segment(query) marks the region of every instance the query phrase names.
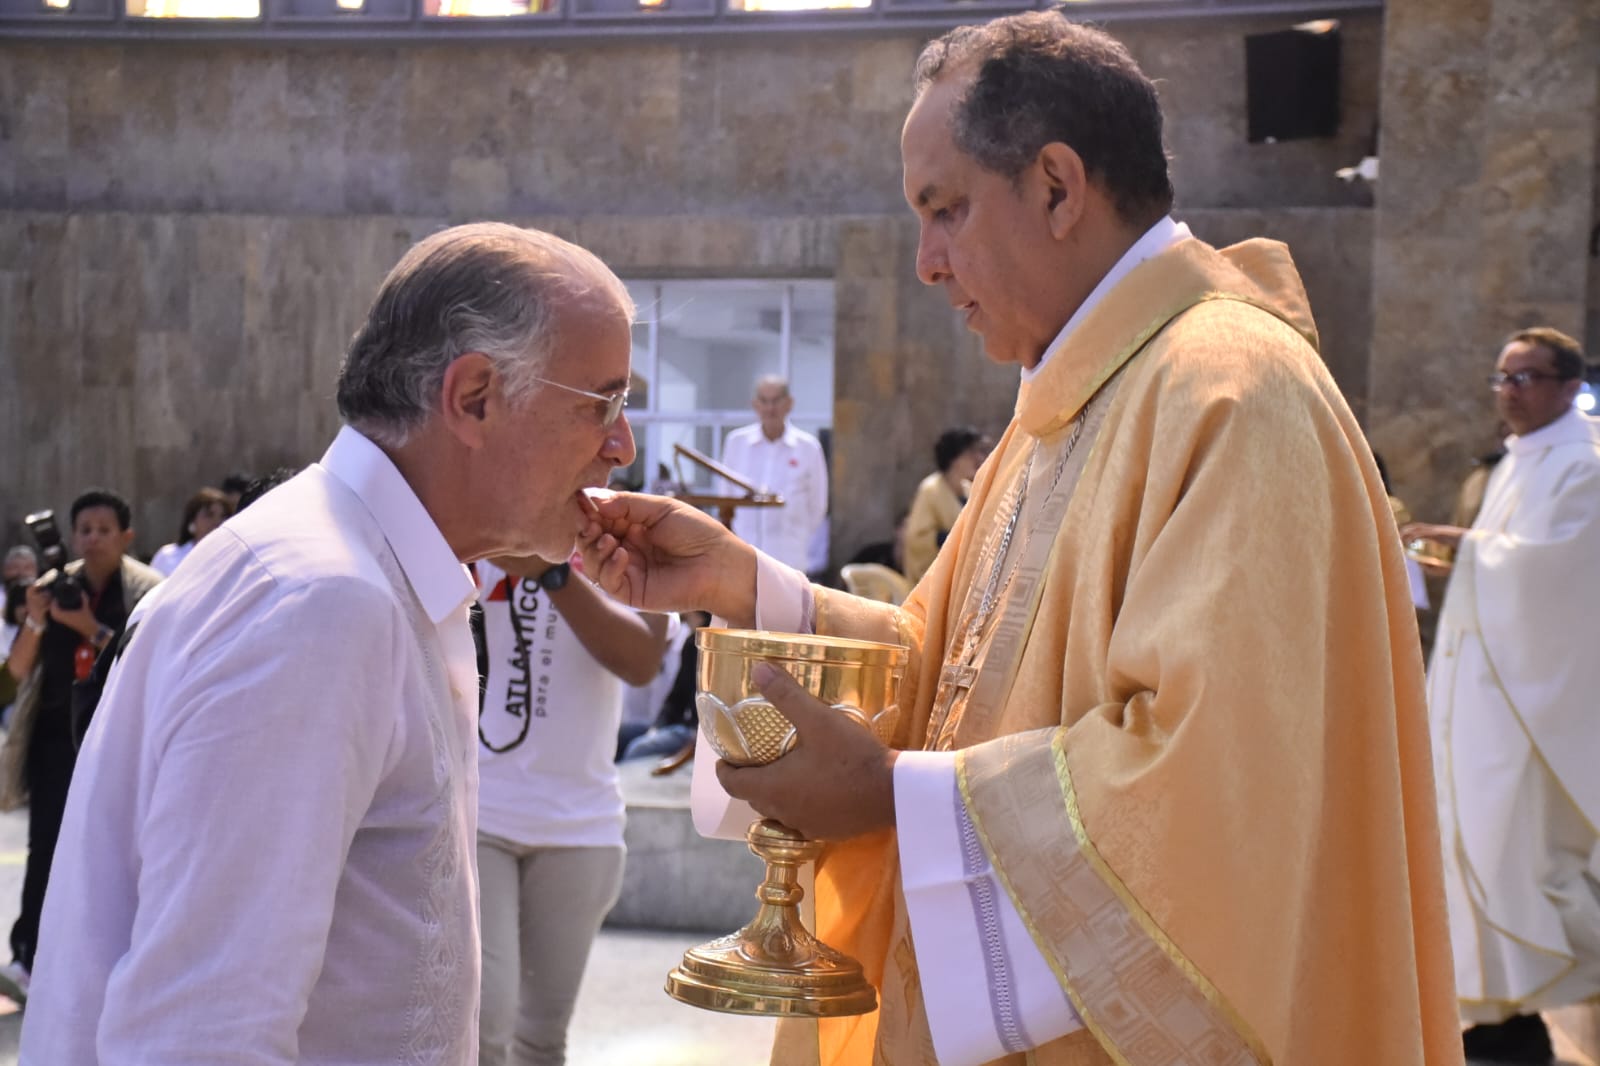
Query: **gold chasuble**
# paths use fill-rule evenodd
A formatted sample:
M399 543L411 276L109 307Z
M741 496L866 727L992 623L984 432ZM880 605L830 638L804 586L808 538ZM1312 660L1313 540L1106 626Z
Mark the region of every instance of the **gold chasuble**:
M1003 1063L1231 1066L1461 1063L1418 639L1396 527L1364 437L1320 360L1304 291L1284 245L1256 240L1220 251L1188 238L1139 266L1099 303L1020 393L1014 417L936 562L901 609L815 588L818 632L906 642L912 649L898 747L958 750L961 795L994 869L1087 1028ZM817 867L818 934L862 961L882 998L878 1014L782 1027L775 1062L910 1066L934 1061L891 830L829 846Z

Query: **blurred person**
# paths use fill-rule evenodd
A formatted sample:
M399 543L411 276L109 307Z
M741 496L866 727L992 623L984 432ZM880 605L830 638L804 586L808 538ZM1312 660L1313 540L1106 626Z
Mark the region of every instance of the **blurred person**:
M1507 453L1503 444L1474 458L1470 468L1458 489L1449 524L1458 528L1470 528L1482 507L1489 479L1494 469ZM1510 434L1502 422L1499 435L1502 439Z
M25 623L27 616L26 584L18 583L5 586L4 617L0 625L0 729L8 729L18 684L6 667L10 649Z
M667 619L665 643L656 674L645 684L627 686L624 691L621 720L619 725L615 758L620 761L629 744L638 737L649 731L655 720L659 709L674 681L679 665L682 645L690 634L690 628L678 613L672 612L662 616Z
M322 459L212 533L173 576L122 651L84 744L66 815L19 1054L24 1066L245 1061L257 1066L459 1066L476 1058L481 967L476 873L478 676L467 611L476 591L463 562L500 555L566 557L582 514L580 496L635 454L625 416L633 305L620 281L590 253L550 235L496 223L440 230L412 247L388 275L345 355L335 392L343 426Z
M704 606L733 625L904 643L910 649L892 746L803 691L784 669L759 664L755 682L797 729L796 747L767 766L711 765L726 792L824 845L816 870L817 937L861 961L880 998L874 1014L780 1023L774 1060L836 1066L1010 1063L1147 1066L1197 1062L1289 1066L1381 1060L1387 1066L1460 1064L1419 645L1394 523L1362 432L1321 359L1305 291L1284 245L1259 239L1216 250L1176 223L1156 89L1119 42L1056 11L1023 13L953 30L924 48L901 141L905 196L920 222L917 273L960 313L990 359L1022 370L1015 415L931 569L902 608L817 587L677 501L622 495L598 501L579 538L588 570L610 592L646 610ZM725 805L712 821L747 825Z
M60 835L77 752L71 729L73 684L88 676L100 651L115 642L134 606L162 580L162 575L125 553L135 537L129 504L117 494L94 488L78 496L70 510L71 546L75 561L38 579L26 592L26 619L9 651L5 669L19 687L9 733L0 752L0 810L28 806L29 841L20 912L9 937L14 960L0 969L0 992L21 1003L27 999L41 933L40 920Z
M864 546L850 559L848 563L871 563L886 566L904 575L906 570L905 555L905 545L909 511L902 511L896 519L891 540L870 543Z
M15 545L6 551L0 576L7 587L17 584L30 584L38 578L38 558L33 549L25 545Z
M621 757L626 760L659 756L665 760L657 772L669 772L686 762L693 752L697 737L698 715L695 702L699 660L696 631L710 623L709 616L697 610L684 614L684 638L679 645L670 686L665 692L650 727L627 745Z
M1533 328L1512 333L1498 354L1490 380L1498 413L1511 432L1471 527L1411 523L1402 534L1431 541L1455 553L1429 670L1429 696L1455 975L1468 1059L1548 1063L1553 1045L1539 1012L1600 997L1600 774L1600 724L1593 713L1600 688L1600 660L1587 651L1600 590L1600 424L1574 408L1586 365L1577 341L1553 328Z
M956 521L971 489L971 482L992 446L975 427L965 426L948 429L941 434L934 446L936 470L920 481L909 509L905 539L905 576L914 585L926 572Z
M757 379L751 403L759 421L731 431L723 442L722 464L763 490L780 495L785 503L777 507L744 507L736 509L731 530L739 537L783 562L803 571L812 570L819 527L827 521L829 472L819 439L788 422L794 403L787 380L771 375Z
M186 503L176 540L161 547L150 560L151 567L168 577L202 539L224 522L235 509L221 490L207 487L197 491Z
M614 758L624 683L643 684L658 672L666 637L667 617L637 612L610 599L565 563L498 558L477 564L488 666L479 725L479 823L477 849L482 929L483 987L478 1060L481 1066L563 1066L568 1027L592 942L622 885L624 806Z
M6 657L15 638L21 630L27 615L27 598L28 582L8 583L4 589L5 598L4 615L0 622L0 661ZM9 706L10 699L1 701ZM8 677L10 671L0 671Z
M219 490L226 500L230 515L239 508L241 496L245 493L253 481L257 480L253 475L239 471L234 471L226 475L222 480Z

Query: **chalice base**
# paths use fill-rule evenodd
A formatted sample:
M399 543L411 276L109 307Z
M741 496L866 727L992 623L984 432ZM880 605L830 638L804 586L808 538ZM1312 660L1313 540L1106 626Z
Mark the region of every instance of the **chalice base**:
M767 862L767 877L755 895L763 902L755 918L740 931L688 950L679 966L668 975L665 991L677 1000L701 1008L732 1014L810 1017L839 1017L869 1013L877 1008L876 994L857 961L817 940L800 921L797 905L803 893L796 883L798 863L814 858L820 847L777 822L764 819L752 826L747 836L752 851Z

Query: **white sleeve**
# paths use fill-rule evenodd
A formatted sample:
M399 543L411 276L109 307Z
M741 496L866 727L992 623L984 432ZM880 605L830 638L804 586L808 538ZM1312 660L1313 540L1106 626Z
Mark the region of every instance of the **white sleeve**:
M219 647L198 652L171 684L153 683L146 698L167 703L152 742L161 751L140 791L134 819L138 904L127 949L109 978L97 1036L100 1066L289 1066L299 1061L298 1034L323 960L347 852L384 774L397 723L398 683L385 665L404 653L396 607L376 590L341 581L319 595L292 591Z
M812 632L813 600L810 585L805 575L757 550L757 628L773 631L807 633ZM699 743L696 748L691 788L691 814L696 830L703 836L715 839L743 840L750 823L760 817L746 801L732 799L721 786L714 769L717 757L708 743Z
M780 632L810 634L814 627L814 602L809 581L804 573L757 550L757 576L756 625L758 629Z
M895 804L902 884L916 953L918 973L938 1061L943 1066L974 1066L1036 1047L1083 1027L1080 1019L990 865L960 797L954 752L901 752L894 767Z

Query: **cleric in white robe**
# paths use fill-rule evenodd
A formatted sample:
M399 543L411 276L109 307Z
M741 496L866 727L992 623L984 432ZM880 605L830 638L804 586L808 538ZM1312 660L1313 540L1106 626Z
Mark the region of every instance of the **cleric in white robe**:
M1500 415L1513 434L1487 488L1484 505L1471 529L1411 525L1403 533L1455 545L1456 556L1429 670L1429 699L1456 980L1463 1019L1480 1024L1467 1034L1468 1053L1493 1054L1508 1039L1523 1053L1548 1057L1547 1035L1535 1012L1600 996L1600 718L1600 655L1592 651L1600 592L1600 425L1573 407L1585 366L1576 342L1553 330L1524 330L1508 340L1490 380Z

